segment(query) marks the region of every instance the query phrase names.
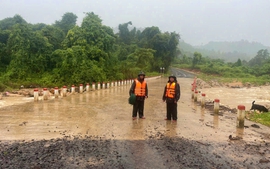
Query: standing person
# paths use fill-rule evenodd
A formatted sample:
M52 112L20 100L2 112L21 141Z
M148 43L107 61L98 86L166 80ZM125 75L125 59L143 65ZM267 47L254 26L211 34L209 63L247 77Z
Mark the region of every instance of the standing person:
M176 77L174 75L170 75L172 76L169 76L169 81L168 81L166 86L165 87L163 97L162 99L164 103L166 101L167 114L167 118L164 120L171 120L176 121L177 119L177 103L180 98L180 86L178 82L177 81Z
M129 93L129 95L134 94L135 94L136 98L136 100L134 104L133 105L133 110L132 115L134 121L137 117L137 113L139 114L139 118L144 119L145 119L144 114L144 104L145 98L148 98L148 89L147 84L145 80L145 73L141 71L138 75L138 78L135 79L131 86Z

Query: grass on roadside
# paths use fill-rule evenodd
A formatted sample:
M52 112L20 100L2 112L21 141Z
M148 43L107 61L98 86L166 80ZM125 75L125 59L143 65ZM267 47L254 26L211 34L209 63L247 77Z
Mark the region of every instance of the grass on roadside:
M254 121L254 122L262 124L266 126L270 127L270 112L266 113L260 113L262 114L253 113L249 114L249 120Z

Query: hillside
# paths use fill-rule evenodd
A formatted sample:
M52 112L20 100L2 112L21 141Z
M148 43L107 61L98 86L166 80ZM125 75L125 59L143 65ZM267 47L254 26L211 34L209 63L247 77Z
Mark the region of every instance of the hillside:
M256 42L250 42L242 40L243 41L231 42L209 42L208 44L201 46L193 46L182 41L179 43L182 54L186 54L188 56L192 56L192 55L195 51L199 52L205 57L216 58L223 59L228 62L235 62L239 59L248 61L252 58L256 56L257 52L261 49L266 49L270 50L270 47L264 46L263 44Z

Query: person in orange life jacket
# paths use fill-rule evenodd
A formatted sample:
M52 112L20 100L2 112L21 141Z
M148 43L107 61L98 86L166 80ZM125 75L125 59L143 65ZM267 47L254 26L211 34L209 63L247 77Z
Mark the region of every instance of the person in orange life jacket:
M167 114L167 118L164 120L171 120L171 119L175 121L177 120L177 103L180 98L180 86L178 82L177 81L176 77L174 75L170 75L172 76L169 76L169 80L166 86L165 85L164 93L162 99L164 103L166 101Z
M138 78L135 79L131 86L131 87L129 91L129 95L133 94L132 93L136 95L136 100L133 106L133 109L132 114L133 120L135 120L137 116L137 112L139 114L139 118L144 119L145 119L144 114L144 104L145 98L148 98L148 89L146 81L144 80L145 76L144 72L140 72L138 75Z

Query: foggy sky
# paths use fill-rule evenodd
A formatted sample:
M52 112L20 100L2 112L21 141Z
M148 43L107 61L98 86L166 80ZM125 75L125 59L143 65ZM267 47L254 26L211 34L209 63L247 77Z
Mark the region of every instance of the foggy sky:
M120 24L132 21L134 27L141 28L155 26L159 27L163 32L167 31L172 32L174 31L180 34L182 40L193 45L199 45L208 43L210 41L236 41L245 40L259 42L270 47L270 0L0 0L0 20L8 17L12 17L16 14L21 15L28 23L40 23L53 24L56 20L60 20L64 13L71 12L78 16L78 24L80 25L84 16L84 12L94 12L103 20L103 24L115 28Z

